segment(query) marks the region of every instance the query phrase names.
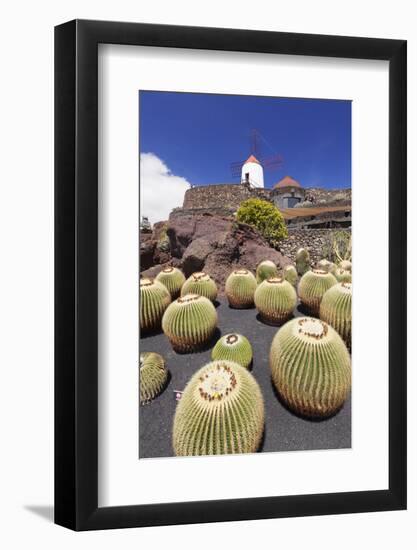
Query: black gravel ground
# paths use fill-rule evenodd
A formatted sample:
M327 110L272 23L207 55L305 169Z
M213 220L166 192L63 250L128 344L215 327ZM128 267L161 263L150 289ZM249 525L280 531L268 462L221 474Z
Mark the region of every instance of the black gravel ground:
M194 372L211 360L211 349L219 337L230 332L236 332L245 335L252 343L254 358L251 371L261 387L265 403L265 428L263 441L259 451L264 452L351 448L351 400L349 396L342 409L334 416L324 420L311 420L299 417L288 410L279 400L271 382L268 358L271 341L279 328L266 325L259 320L256 309L242 310L231 309L225 301L218 302L219 330L208 350L199 353L189 354L178 354L174 352L167 338L162 333L140 338L140 352L151 351L158 352L164 357L170 373L169 383L163 392L152 403L140 407L139 418L140 458L163 457L173 456L172 445L172 426L176 405L174 390L182 390ZM302 316L301 312L297 309L293 315Z

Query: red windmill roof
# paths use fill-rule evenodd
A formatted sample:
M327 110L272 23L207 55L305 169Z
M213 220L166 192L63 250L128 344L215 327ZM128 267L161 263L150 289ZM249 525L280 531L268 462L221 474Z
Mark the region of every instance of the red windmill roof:
M254 155L250 155L250 157L246 160L244 164L251 162L254 163L261 164L256 158Z
M284 178L274 185L274 189L278 189L286 187L296 187L301 188L301 185L295 180L289 176L285 176Z

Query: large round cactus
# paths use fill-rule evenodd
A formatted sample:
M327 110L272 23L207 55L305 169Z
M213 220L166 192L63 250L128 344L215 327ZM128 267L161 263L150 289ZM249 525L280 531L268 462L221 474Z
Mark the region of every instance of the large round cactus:
M278 272L277 267L275 263L269 260L266 260L259 263L256 269L256 277L258 284L267 279L271 277L277 276Z
M338 411L343 404L349 392L351 383L351 369L349 353L343 341L336 331L329 325L321 320L309 317L304 317L291 320L278 331L272 342L270 353L270 364L273 382L282 399L290 409L302 415L313 417L326 417Z
M283 270L283 275L284 277L288 282L294 286L296 286L298 281L298 276L296 268L292 265L287 265Z
M333 273L338 282L348 282L348 283L352 281L352 275L350 271L337 267L334 271Z
M301 276L309 270L310 270L310 265L311 261L309 252L308 250L304 248L300 248L296 253L296 265L297 273Z
M343 260L339 262L338 267L339 267L344 270L350 271L351 273L352 269L352 265L351 261L347 260Z
M318 269L332 273L336 267L334 263L326 259L321 259L318 263L317 261L316 268Z
M252 347L248 339L243 335L232 333L233 334L228 334L219 339L212 351L212 355L211 356L213 360L227 360L235 362L246 368L249 368L251 364L253 356Z
M174 267L168 266L164 267L156 277L156 280L164 284L170 293L171 297L173 300L179 297L181 288L185 281L185 277L183 273L178 269Z
M148 403L161 393L165 386L168 379L168 372L165 366L163 357L157 353L151 352L145 352L140 354L139 384L140 386L140 401L142 405Z
M181 292L181 296L185 296L187 294L196 294L207 298L212 301L216 299L218 290L215 282L209 275L204 272L195 272L186 280L182 287Z
M179 456L230 454L255 452L258 448L262 437L264 425L264 407L262 395L257 382L248 370L233 362L221 360L209 363L194 374L187 385L177 406L173 428L173 446L175 454Z
M161 321L165 310L171 302L171 297L169 291L163 284L158 281L147 278L140 279L140 328L144 331L153 331L161 327Z
M314 269L305 273L301 278L298 287L298 291L299 297L302 303L311 315L315 316L319 316L319 309L321 300L325 292L331 287L337 283L336 278L330 273L323 270Z
M296 305L297 299L296 292L293 286L282 277L275 277L263 281L257 288L254 300L257 308L263 321L269 324L276 325L282 324L290 318Z
M347 282L342 282L331 287L323 296L320 307L320 319L331 325L340 335L343 339L350 349L351 343L351 326L352 312L351 308L352 294L352 284Z
M249 271L245 269L235 269L228 277L225 284L225 293L231 307L238 309L243 309L252 307L254 303L254 295L257 285L255 276Z
M188 294L171 303L165 312L162 321L162 328L175 350L182 353L196 351L200 349L212 339L217 326L217 313L215 307L208 298L194 294Z

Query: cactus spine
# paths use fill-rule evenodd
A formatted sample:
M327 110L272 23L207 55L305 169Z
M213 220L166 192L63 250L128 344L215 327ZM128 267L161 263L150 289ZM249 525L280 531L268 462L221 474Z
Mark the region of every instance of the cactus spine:
M298 280L298 276L296 268L292 265L288 265L284 268L283 272L284 278L291 284L295 287L297 284Z
M277 267L275 263L269 260L266 260L259 263L256 270L256 278L258 284L267 279L271 277L277 276L278 272Z
M263 281L258 287L255 293L255 304L263 321L274 325L281 324L288 320L292 314L297 302L296 292L292 285L282 277L275 277Z
M264 425L264 407L262 395L257 382L248 370L233 362L219 360L207 364L193 375L186 387L176 409L173 427L173 448L177 456L230 454L256 452L261 441Z
M245 269L237 269L230 274L226 281L225 288L225 292L230 306L237 309L243 309L252 307L254 303L254 296L257 284L255 276L249 271Z
M149 402L162 392L168 379L168 372L165 366L163 357L157 353L151 352L140 353L139 385L140 383L140 400L141 404L145 404Z
M342 282L337 284L332 287L324 294L320 307L320 319L331 325L339 334L343 339L350 350L351 344L351 322L352 314L351 309L352 291L352 287L351 283Z
M212 301L216 299L218 290L216 284L212 278L207 274L203 272L195 272L186 280L182 287L181 292L181 296L185 296L187 294L196 294L207 298Z
M302 276L305 273L309 270L310 270L310 263L311 263L309 251L307 249L301 248L297 250L296 257L296 267L298 275Z
M346 282L350 283L352 280L352 276L350 271L343 269L339 267L335 269L333 273L338 282Z
M228 334L219 339L212 351L212 360L226 360L235 362L244 367L249 368L252 361L253 355L251 344L245 336L238 334Z
M187 294L170 304L164 314L162 321L162 328L175 350L181 353L197 351L210 341L213 336L217 326L217 313L215 308L209 299L195 294Z
M170 293L172 301L173 300L179 297L181 288L185 281L185 277L181 271L175 267L167 266L162 269L160 273L156 276L156 280L164 284Z
M331 287L337 283L336 278L330 273L323 270L314 269L305 273L300 280L298 287L299 298L311 315L315 316L319 315L320 302L325 292Z
M171 302L170 294L166 287L161 283L155 280L145 278L140 280L140 328L144 331L151 331L159 329L161 326L161 321L165 310Z
M326 417L338 411L343 404L349 392L351 383L351 370L349 353L342 339L332 327L320 320L309 317L292 319L278 331L272 342L270 354L270 364L273 382L280 396L290 409L302 415L313 417Z

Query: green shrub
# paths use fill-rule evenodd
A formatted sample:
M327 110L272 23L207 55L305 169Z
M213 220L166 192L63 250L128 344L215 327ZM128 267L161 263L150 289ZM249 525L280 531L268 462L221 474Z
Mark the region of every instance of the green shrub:
M261 234L270 244L275 245L280 240L288 236L286 225L283 217L280 211L271 203L267 201L255 198L251 198L241 203L237 213L237 221L246 223L256 228Z

